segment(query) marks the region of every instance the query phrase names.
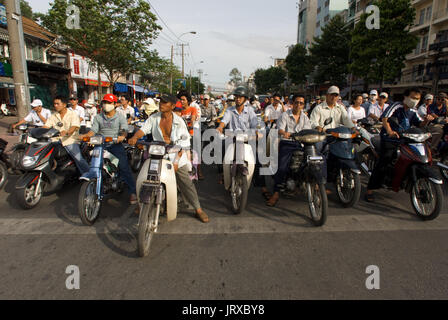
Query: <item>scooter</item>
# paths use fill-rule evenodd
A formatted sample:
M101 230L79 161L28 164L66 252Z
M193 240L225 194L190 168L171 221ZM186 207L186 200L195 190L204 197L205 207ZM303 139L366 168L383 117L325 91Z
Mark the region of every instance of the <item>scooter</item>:
M245 133L241 134L228 134L227 130L225 135L220 135L220 137L223 141L227 136L231 138L233 142L228 146L225 153L223 166L224 186L226 191L229 191L232 205L232 209L235 214L240 214L246 209L249 188L250 188L256 164L254 154L252 147L248 144L249 140L254 138ZM242 159L236 159L242 157Z
M0 190L3 188L7 181L8 177L8 166L9 160L6 155L5 152L8 142L0 138Z
M135 146L131 146L127 144L124 144L128 157L130 168L135 172L139 172L144 161L144 150L143 146L138 144ZM131 122L128 133L128 138L132 137L143 125L144 121L140 120L136 120ZM147 141L147 137L145 136L138 141L142 142Z
M52 141L53 138L59 137L60 133L58 130L54 129L35 128L30 131L30 136L38 140L31 144L25 153L21 161L21 166L25 173L18 180L15 187L15 195L18 202L24 209L32 209L38 205L44 192L51 193L61 188L64 184L77 181L79 176L79 172L73 160L59 141Z
M107 196L122 192L124 188L124 182L120 181L119 170L119 160L104 148L108 145L117 143L117 138L99 136L87 137L83 138L83 142L90 144L93 148L88 179L81 177L83 181L81 187L78 199L78 210L82 223L88 226L92 226L99 217L103 201Z
M419 128L411 128L403 131L400 135L400 141L397 159L388 165L385 177L385 185L393 191L398 192L402 189L409 193L412 206L418 217L423 220L432 220L436 218L442 210L443 204L443 194L442 190L443 180L434 172L433 160L430 146L427 140L431 138L431 133L426 133ZM397 127L401 127L397 119L392 117L387 121L395 123Z
M26 151L32 143L38 141L30 135L30 130L36 126L22 124L14 129L19 132L19 142L13 146L11 155L10 157L13 170L20 171L21 169L21 161Z
M361 192L361 182L360 178L361 172L356 161L356 155L352 140L358 136L358 132L343 126L333 129L327 129L326 132L328 137L324 149L324 153L327 157L328 169L328 181L335 183L338 197L344 208L345 207L353 207L359 200Z
M367 118L358 120L356 128L360 134L352 140L355 147L356 155L356 160L362 171L367 177L370 177L375 166L379 158L378 151L380 147L381 141L380 137L379 132Z
M178 196L177 184L174 167L168 155L176 155L182 148L176 145L169 145L163 142L153 142L138 142L148 147L149 158L144 163L138 176L136 185L140 211L138 226L138 252L140 257L148 256L152 239L158 228L160 215L166 214L168 223L177 218ZM190 137L184 137L186 140Z
M316 130L304 130L300 132L292 134L290 141L295 141L300 145L300 149L294 152L289 165L290 171L289 175L286 180L285 188L281 192L285 192L293 193L300 185L307 195L310 213L313 222L315 226L321 226L325 224L327 218L328 202L326 191L326 181L322 174L323 170L323 156L319 154L316 148L316 144L325 140L327 135L320 133Z

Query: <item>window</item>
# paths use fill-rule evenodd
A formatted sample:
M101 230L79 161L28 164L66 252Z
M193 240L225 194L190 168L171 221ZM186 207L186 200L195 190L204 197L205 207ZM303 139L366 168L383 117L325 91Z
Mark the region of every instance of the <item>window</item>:
M328 15L326 16L325 16L324 20L326 23L329 19L329 15Z
M422 25L424 23L425 15L425 9L422 9L420 12L420 17L418 25Z
M422 39L422 43L421 50L422 54L424 52L426 52L428 44L428 35L425 35Z
M325 7L328 7L329 5L329 0L326 0L325 5Z
M422 42L418 41L417 46L415 50L415 53L416 55L420 53L420 45L421 43Z
M317 13L318 15L321 11L321 8L319 6L317 9Z
M426 21L430 21L432 13L432 5L430 6L426 9Z
M26 59L29 60L33 60L32 49L33 48L29 45L27 45L26 48Z
M320 26L320 22L319 20L316 24L316 28L319 28Z
M32 48L32 60L39 61L43 61L43 48L37 45Z

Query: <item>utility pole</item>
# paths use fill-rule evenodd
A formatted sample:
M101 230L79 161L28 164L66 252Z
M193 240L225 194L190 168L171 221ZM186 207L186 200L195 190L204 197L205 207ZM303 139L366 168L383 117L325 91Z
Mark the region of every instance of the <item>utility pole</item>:
M170 94L173 94L173 75L172 70L174 58L174 47L172 44L171 49L171 61L170 84Z
M190 69L190 97L192 94L192 72Z
M30 110L30 100L29 83L27 65L25 53L24 38L19 0L7 0L5 1L7 16L7 20L9 36L9 48L11 56L11 61L13 72L13 76L15 87L15 92L18 114L19 118L24 118Z
M198 85L198 94L202 94L200 92L200 85L203 72L204 71L200 69L199 71L198 69L198 78L199 76Z
M184 65L185 61L184 56L185 58L184 54L184 50L185 44L182 43L181 45L182 47L182 76L183 80L185 76L184 73Z

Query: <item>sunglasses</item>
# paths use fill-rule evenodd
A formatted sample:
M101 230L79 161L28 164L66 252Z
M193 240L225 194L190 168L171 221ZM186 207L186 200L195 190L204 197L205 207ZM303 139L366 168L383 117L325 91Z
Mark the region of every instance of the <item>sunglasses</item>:
M306 105L304 104L306 103L302 102L295 101L294 104L297 105Z

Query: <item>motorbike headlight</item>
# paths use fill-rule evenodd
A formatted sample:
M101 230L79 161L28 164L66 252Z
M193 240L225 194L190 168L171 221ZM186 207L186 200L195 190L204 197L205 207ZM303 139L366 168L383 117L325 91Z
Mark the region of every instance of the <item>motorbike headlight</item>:
M24 156L22 159L22 166L25 168L31 167L37 163L39 156Z
M21 125L17 127L19 128L17 129L24 131L28 128L27 127L26 125Z
M403 136L404 137L408 139L412 140L416 142L423 142L427 140L432 136L431 133L419 134L414 134L404 133Z
M151 145L149 149L149 154L157 156L164 156L166 152L166 150L165 146L157 145Z
M103 137L101 136L95 136L90 138L90 144L95 145L99 145L103 143Z

